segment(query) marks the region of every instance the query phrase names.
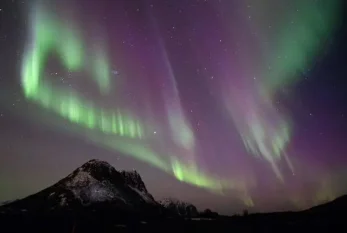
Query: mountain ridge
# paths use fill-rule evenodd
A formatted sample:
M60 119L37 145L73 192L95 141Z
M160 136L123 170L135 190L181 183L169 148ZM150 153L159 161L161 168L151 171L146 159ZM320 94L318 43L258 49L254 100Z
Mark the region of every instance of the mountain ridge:
M122 209L127 209L140 212L144 207L153 208L158 208L160 205L154 199L152 195L148 192L140 175L136 172L118 171L107 162L95 159L92 159L82 165L67 176L63 178L51 186L22 199L3 205L2 209L12 206L18 206L22 210L37 212L43 210L47 212L58 209L68 209L91 205L104 202L111 202ZM35 208L29 203L34 202Z

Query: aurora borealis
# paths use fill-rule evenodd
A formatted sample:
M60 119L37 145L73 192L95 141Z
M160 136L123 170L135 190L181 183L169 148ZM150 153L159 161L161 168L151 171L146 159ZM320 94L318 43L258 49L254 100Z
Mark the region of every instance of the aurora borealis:
M2 36L14 38L11 46L1 45L5 52L0 56L7 70L1 74L2 106L1 120L4 155L1 159L1 185L9 191L0 198L8 199L33 192L53 182L91 157L108 161L118 169L136 168L153 194L158 197L171 195L188 200L200 206L212 206L223 213L248 208L257 210L300 209L334 198L347 191L340 185L345 182L344 175L346 128L346 107L342 107L346 95L342 88L344 73L342 62L331 62L337 54L343 25L342 3L338 1L281 0L247 1L215 0L163 1L159 0L109 1L51 1L10 2L0 13L10 21L14 14L10 10L16 9L16 23L3 29ZM24 176L37 181L33 187L27 187L20 173L9 179L12 170L23 170Z

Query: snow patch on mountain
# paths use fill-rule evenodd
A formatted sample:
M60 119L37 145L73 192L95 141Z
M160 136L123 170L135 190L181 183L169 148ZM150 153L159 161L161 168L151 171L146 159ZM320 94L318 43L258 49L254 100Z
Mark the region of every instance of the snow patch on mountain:
M66 197L62 197L59 204L61 205L59 206L66 206L67 204L67 198Z
M80 168L75 176L71 177L71 179L66 182L66 187L71 190L75 197L81 200L82 204L87 205L91 203L99 202L110 201L117 199L123 201L121 202L127 203L121 196L115 186L108 181L103 181L101 182L92 177L89 173Z
M184 202L182 202L176 199L172 198L165 198L159 201L159 203L163 206L167 208L168 207L174 205L180 205Z
M80 168L78 169L78 173L71 179L66 182L66 186L72 188L81 187L86 186L92 183L96 182L96 178L95 180L89 173L84 171Z
M51 193L50 192L49 197L51 197L55 195L55 192Z

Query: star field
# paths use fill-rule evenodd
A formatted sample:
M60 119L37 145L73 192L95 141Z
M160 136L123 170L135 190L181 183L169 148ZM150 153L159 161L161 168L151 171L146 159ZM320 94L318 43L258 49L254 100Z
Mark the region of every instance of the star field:
M110 162L117 169L136 169L156 199L173 197L189 201L201 208L210 208L223 213L231 214L246 208L252 211L264 211L301 209L333 199L346 192L346 134L347 130L346 85L344 64L346 31L343 2L339 1L280 1L184 0L82 1L25 1L7 0L0 4L0 96L0 185L4 191L0 195L0 201L22 197L38 191L55 182L89 159L96 158Z

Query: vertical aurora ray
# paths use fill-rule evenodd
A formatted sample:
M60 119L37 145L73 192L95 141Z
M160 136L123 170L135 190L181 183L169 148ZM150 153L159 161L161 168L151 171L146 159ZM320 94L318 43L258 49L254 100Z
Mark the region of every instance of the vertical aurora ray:
M183 148L189 151L194 151L195 141L193 132L190 127L182 109L179 96L175 82L171 66L169 63L167 56L165 56L166 63L170 72L169 73L170 84L171 82L173 87L171 94L168 90L164 93L163 93L166 104L167 115L172 134L173 139L178 146Z
M169 89L166 89L162 94L165 102L165 106L169 125L172 133L172 137L177 146L183 148L185 151L185 160L191 163L195 163L195 139L194 134L184 113L181 103L180 97L175 78L175 75L171 65L169 57L166 50L164 42L159 32L157 23L151 11L150 18L155 31L158 35L158 40L160 49L167 75L168 76L163 79L167 79L169 84Z
M239 76L232 79L228 88L223 94L223 99L247 150L252 154L263 158L270 164L278 179L283 180L283 176L277 162L283 157L294 174L294 168L285 150L290 142L293 131L293 125L288 114L279 111L276 105L275 96L287 87L292 85L301 77L300 73L309 68L321 50L326 44L324 43L334 30L336 21L338 17L338 1L317 1L313 3L309 1L293 1L293 10L283 15L274 13L266 6L275 6L274 2L268 0L266 4L255 1L248 1L244 10L251 15L256 15L260 11L262 16L246 22L252 26L244 27L249 29L256 28L257 36L250 32L248 37L254 39L252 46L257 47L255 51L248 51L249 57L242 60L242 66L233 66ZM246 48L250 40L240 40ZM270 20L262 22L263 15L267 15ZM272 27L268 22L277 22ZM251 6L257 6L254 12Z

